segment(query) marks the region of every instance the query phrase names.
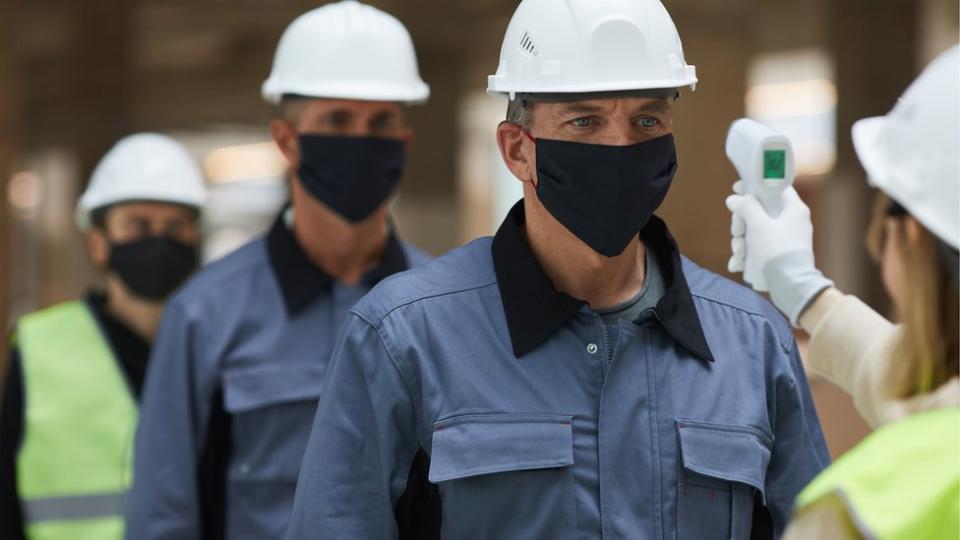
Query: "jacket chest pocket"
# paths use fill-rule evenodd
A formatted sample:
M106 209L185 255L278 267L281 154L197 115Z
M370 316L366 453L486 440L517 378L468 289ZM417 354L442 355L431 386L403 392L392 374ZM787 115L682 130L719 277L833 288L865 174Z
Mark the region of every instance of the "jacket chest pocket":
M677 540L750 539L752 523L754 494L764 497L765 472L769 463L771 440L757 429L745 426L729 426L681 420L677 424L680 458L677 487Z
M433 436L429 481L439 484L443 503L443 537L463 539L533 538L572 539L576 537L576 510L572 470L573 462L572 416L514 414L481 414L460 416L437 422Z
M323 374L321 366L305 365L269 365L228 369L223 374L224 408L230 416L232 437L232 457L228 472L228 479L241 482L275 482L296 483L322 387Z

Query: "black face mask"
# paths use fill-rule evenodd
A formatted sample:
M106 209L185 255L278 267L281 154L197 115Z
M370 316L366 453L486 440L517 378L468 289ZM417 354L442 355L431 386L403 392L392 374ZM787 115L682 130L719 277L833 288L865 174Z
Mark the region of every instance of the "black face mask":
M122 244L112 244L110 251L108 265L120 278L132 293L146 300L161 301L167 298L196 269L198 262L197 248L165 237L149 237Z
M383 205L394 191L401 175L405 160L405 143L399 140L365 137L351 137L308 135L299 135L300 155L299 178L306 190L314 197L351 222L362 221Z
M607 257L619 255L646 224L665 198L677 167L677 160L673 137L669 134L643 143L627 146L599 145L541 139L535 140L536 148L538 184L536 188L538 197L546 209L571 232L595 251Z

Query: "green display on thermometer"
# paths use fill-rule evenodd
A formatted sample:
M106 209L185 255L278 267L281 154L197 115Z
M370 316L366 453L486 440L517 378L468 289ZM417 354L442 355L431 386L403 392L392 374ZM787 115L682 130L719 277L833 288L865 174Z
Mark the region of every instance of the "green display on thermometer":
M764 150L764 179L777 180L781 180L785 179L786 173L786 150Z

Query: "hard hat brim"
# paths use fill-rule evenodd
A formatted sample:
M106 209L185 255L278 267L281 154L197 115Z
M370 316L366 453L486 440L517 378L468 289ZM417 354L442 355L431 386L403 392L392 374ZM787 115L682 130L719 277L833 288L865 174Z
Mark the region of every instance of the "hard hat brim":
M877 148L878 141L885 124L885 117L873 117L864 119L855 122L852 128L852 138L855 151L863 167L868 175L868 181L871 186L883 189L886 182L883 174L884 166L882 157Z
M282 101L284 96L295 95L312 99L339 99L363 101L372 101L395 102L410 105L423 104L430 98L430 86L424 83L414 85L403 85L389 86L382 83L372 84L365 82L346 81L316 85L283 84L272 79L267 79L262 85L262 96L268 102L278 106Z
M512 99L519 94L547 95L554 94L589 94L613 92L623 92L677 89L688 87L694 92L698 81L697 77L689 77L681 79L650 81L621 81L614 83L571 85L561 85L546 87L530 87L512 86L508 84L502 84L498 75L491 75L488 80L488 94L506 96Z
M517 93L515 99L520 99L532 102L561 102L624 98L670 98L677 97L681 90L677 88L659 88L657 89L642 89L600 92L572 93Z
M101 198L81 197L76 206L75 213L75 223L80 232L87 232L92 226L91 216L97 211L114 206L130 203L159 203L180 206L194 210L202 214L206 200L205 195L198 195L182 197L158 197L145 194L140 196L132 195L114 198Z

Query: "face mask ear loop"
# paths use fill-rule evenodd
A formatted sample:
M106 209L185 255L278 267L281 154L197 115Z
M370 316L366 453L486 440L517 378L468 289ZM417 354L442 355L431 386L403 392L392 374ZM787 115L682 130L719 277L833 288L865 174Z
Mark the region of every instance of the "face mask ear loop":
M536 138L528 131L525 128L521 128L521 132L536 146L537 142ZM539 179L537 179L535 174L535 180L533 183L535 189L537 188L539 183Z

